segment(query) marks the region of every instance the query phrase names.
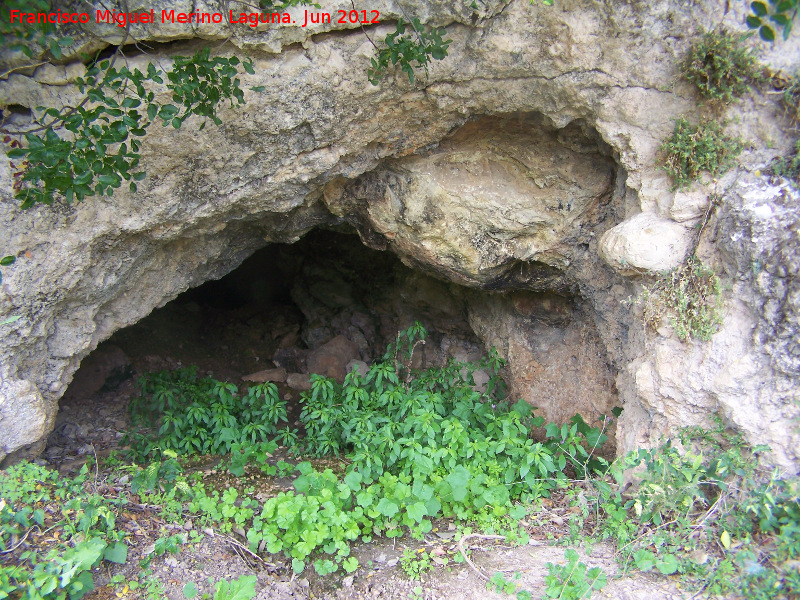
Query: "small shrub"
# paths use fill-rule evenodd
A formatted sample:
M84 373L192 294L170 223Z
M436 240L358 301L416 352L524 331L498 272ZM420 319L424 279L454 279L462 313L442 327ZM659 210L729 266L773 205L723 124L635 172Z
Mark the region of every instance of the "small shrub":
M749 84L758 78L758 63L752 50L742 44L748 35L734 34L723 28L718 30L706 32L698 42L693 45L682 65L682 72L689 81L695 84L703 96L714 101L729 103L750 90Z
M674 189L684 188L699 178L702 172L706 171L715 176L727 172L732 165L734 158L744 149L741 140L731 138L725 135L721 125L712 121L707 121L697 125L692 125L684 118L680 118L676 122L674 131L670 138L666 140L660 149L665 155L665 168L674 181Z
M795 152L787 157L780 157L773 162L772 167L774 174L791 181L796 185L800 184L800 139L795 144Z
M783 88L782 103L788 114L795 122L800 123L800 71L790 78L785 82L780 82Z
M715 333L722 320L722 309L721 282L713 270L705 266L695 257L691 257L681 266L666 274L651 287L645 290L643 297L645 322L655 329L659 327L664 317L667 317L675 332L682 341L690 337L706 341Z
M546 563L549 573L545 578L546 589L544 598L557 598L563 600L578 600L591 598L592 592L601 589L607 584L607 575L598 567L589 569L585 563L578 561L579 556L575 550L569 548L565 553L566 565L558 565L551 563Z

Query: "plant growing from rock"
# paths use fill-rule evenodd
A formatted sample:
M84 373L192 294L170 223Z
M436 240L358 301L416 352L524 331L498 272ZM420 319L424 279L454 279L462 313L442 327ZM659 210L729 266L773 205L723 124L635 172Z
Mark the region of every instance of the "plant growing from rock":
M703 172L707 172L713 176L721 175L728 171L743 148L742 141L726 136L720 123L712 121L705 121L693 126L686 118L678 118L673 133L660 147L664 157L665 169L674 181L674 189L686 188L694 181L698 180Z
M684 76L695 85L703 96L711 100L727 104L749 91L751 82L759 78L758 63L753 51L744 45L747 34L734 34L723 27L717 30L706 32L690 49L681 66Z
M696 257L692 256L680 266L664 275L644 291L642 298L644 305L644 321L656 330L660 325L666 317L679 339L695 338L706 342L715 333L722 322L722 288L720 280L714 271L701 263Z
M773 173L778 176L783 177L792 182L796 185L800 184L800 139L795 144L794 151L787 157L781 157L775 160L772 164Z

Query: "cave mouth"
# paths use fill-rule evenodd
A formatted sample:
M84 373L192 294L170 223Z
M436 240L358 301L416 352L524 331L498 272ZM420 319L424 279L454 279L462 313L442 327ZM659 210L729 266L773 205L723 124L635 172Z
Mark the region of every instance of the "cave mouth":
M451 357L464 361L477 361L485 354L483 345L468 323L462 290L404 266L394 254L366 248L355 234L316 229L294 244L272 244L257 251L226 276L188 290L135 324L115 333L84 359L61 400L56 425L48 440L45 458L57 461L77 448L78 454L90 451L82 442L93 439L95 451L113 446L128 428L127 401L137 393L136 380L145 373L196 365L198 373L242 387L266 379L275 382L283 399L289 400L289 417L298 417L300 393L308 386L308 372L318 372L341 380L357 360L369 364L381 358L398 333L419 320L429 332L426 342L415 354L415 366L441 366Z
M389 160L352 180L340 177L326 183L318 202L295 218L282 213L241 223L244 228L227 227L227 239L189 281L201 281L229 273L185 292L130 327L117 331L83 360L61 402L45 456L57 458L78 440L92 438L110 446L130 428L126 404L137 392L135 382L142 374L196 365L200 374L242 386L271 379L289 405L289 417L299 415L299 399L312 371L341 380L357 361L368 364L380 358L398 333L419 320L429 332L428 340L415 352L414 367L437 367L451 358L474 363L494 347L507 362L503 374L511 400L524 399L548 422L564 423L578 413L591 425L618 405L616 372L609 357L619 336L612 323L595 321L595 305L604 301L594 288L609 288L612 282L597 260L597 236L613 225L624 202L624 172L597 132L588 124L577 120L561 128L534 112L475 118L427 151ZM277 229L283 242L262 247L236 267L243 254L274 238ZM160 263L177 269L169 255ZM612 431L607 450L615 451Z

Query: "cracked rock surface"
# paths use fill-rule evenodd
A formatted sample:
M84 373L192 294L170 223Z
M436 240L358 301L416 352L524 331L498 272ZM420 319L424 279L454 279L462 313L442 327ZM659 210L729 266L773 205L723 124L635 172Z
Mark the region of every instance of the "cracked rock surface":
M772 461L796 471L800 457L800 441L794 427L797 361L796 225L785 189L753 174L790 147L789 126L775 100L758 89L724 113L748 147L736 172L677 195L658 163L658 149L679 115L702 116L695 91L680 78L677 66L695 33L720 21L738 29L747 7L714 0L686 4L675 0L630 3L582 0L562 0L553 8L521 0L485 2L475 16L464 2L374 2L383 24L369 28L370 37L380 40L403 12L413 11L423 22L447 27L450 55L412 83L399 71L370 86L365 72L374 49L361 30L349 25L235 27L160 25L131 29L138 40L164 43L128 59L132 67L187 54L209 44L221 54L252 57L256 74L241 76L247 102L243 107L221 109L222 125L198 131L199 121L189 119L180 130L152 126L145 141L142 162L148 175L137 192L21 211L9 195L13 166L1 156L0 249L19 258L3 272L0 317L23 316L3 329L0 361L0 457L41 452L63 394L82 360L102 341L192 287L230 272L256 250L271 242L294 242L314 228L350 226L369 247L392 251L411 267L487 294L470 316L484 344L497 344L496 332L512 326L504 352L519 364L521 383L528 359L543 351L509 299L516 290L552 292L577 300L595 323L601 345L625 410L617 434L619 453L649 443L685 424L708 424L715 411L746 433L748 441L773 445ZM686 257L712 192L723 198L699 251L727 277L725 324L711 342L678 342L666 322L658 334L645 329L636 310L624 303L647 277L676 266ZM106 26L79 33L63 64L16 70L0 83L0 103L31 109L74 104L80 95L67 81L83 68L69 57L120 42L120 27ZM800 61L796 36L775 49L761 48L762 59L776 69L794 70ZM208 2L169 3L175 9L220 10ZM4 70L21 66L20 56L2 57ZM350 3L336 1L325 7L332 13ZM25 115L17 110L12 124L24 125ZM130 10L151 5L142 0Z

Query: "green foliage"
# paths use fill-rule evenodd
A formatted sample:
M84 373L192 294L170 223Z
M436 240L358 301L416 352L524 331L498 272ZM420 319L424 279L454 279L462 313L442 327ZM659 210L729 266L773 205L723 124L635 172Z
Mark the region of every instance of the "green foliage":
M428 74L428 65L432 59L441 60L447 56L447 47L453 40L442 39L446 32L445 28L441 27L427 30L421 24L418 18L413 18L409 23L399 18L395 32L388 34L384 40L385 46L379 50L377 56L371 59L371 65L367 72L370 83L376 86L391 65L400 65L401 70L405 72L413 84L415 78L415 69L423 68L427 78Z
M91 570L103 560L120 564L127 560L127 546L121 533L115 530L115 508L106 498L86 492L84 485L88 477L88 470L85 465L75 479L61 478L58 472L27 463L19 463L0 475L0 550L5 554L14 552L14 561L0 565L0 594L25 600L62 600L68 596L73 600L79 599L94 588ZM48 541L56 543L44 545L37 542L53 529L59 529L59 536Z
M703 265L696 257L692 256L680 266L664 275L644 291L642 298L644 305L644 321L656 330L661 324L662 320L666 317L678 337L682 340L693 338L705 341L709 340L722 322L722 286L719 278L712 269Z
M257 577L253 575L241 575L238 579L229 581L223 580L216 584L213 600L251 600L255 595L255 586Z
M158 104L152 84L164 84L163 72L150 63L145 72L115 67L115 59L105 60L91 66L84 77L77 78L76 84L85 97L79 105L61 110L50 108L45 110L43 133L30 132L23 135L27 146L11 149L7 155L13 159L23 159L15 186L15 197L24 209L38 203L51 204L57 196L62 196L68 203L95 195L110 195L127 180L131 191L138 190L135 182L145 178L145 172L136 170L140 159L141 139L155 119L179 129L188 117L194 114L220 124L216 113L219 102L227 99L232 104L245 102L237 74L238 58L209 57L209 48L204 48L191 57L176 57L171 70L166 73L166 86L176 104ZM253 73L252 61L241 63L246 71Z
M771 165L775 175L785 178L796 185L800 185L800 139L795 144L795 148L793 153L787 157L781 157L775 160Z
M578 600L591 598L592 592L602 589L607 583L607 575L599 568L588 568L586 564L578 561L579 557L576 551L568 548L565 552L567 563L562 565L550 563L545 564L549 573L545 578L546 588L544 598L557 598L561 600Z
M603 515L599 522L600 537L615 539L619 546L618 553L625 568L632 566L644 571L657 570L664 574L683 573L709 595L734 593L743 588L750 592L747 597L790 598L800 587L793 571L786 568L800 553L800 480L760 471L758 455L767 447L745 448L740 435L733 435L720 423L711 431L694 428L683 431L680 448L669 441L654 449L634 452L616 462L609 471L620 484L624 473L632 470L640 481L638 488L626 499L601 480L596 481L598 506Z
M424 548L416 550L406 548L400 560L400 566L404 573L412 580L418 580L426 573L433 570L434 566L431 555L426 552Z
M56 36L56 25L43 20L33 24L18 21L11 23L11 11L16 10L24 12L51 12L51 2L47 0L4 0L3 9L0 13L0 48L9 51L21 51L28 57L33 57L33 50L37 45L48 50L51 56L56 59L62 58L62 48L70 45L74 42L69 36Z
M715 101L729 103L750 90L749 83L758 78L758 63L753 51L743 44L748 35L734 34L723 27L718 30L707 32L691 47L681 66L684 76L691 82L695 84L703 96Z
M800 5L800 0L769 0L769 2L761 1L750 2L751 13L746 20L747 26L751 29L758 29L760 37L766 42L774 42L776 29L783 29L783 40L788 39L793 27Z
M16 261L16 257L9 255L7 256L3 256L0 260L0 266L4 266L3 267L12 265ZM0 283L2 283L2 273L0 270ZM9 321L5 321L2 323L11 322Z
M499 593L503 593L516 596L517 600L531 600L532 594L528 591L520 588L519 580L521 576L520 572L515 572L511 579L507 579L501 572L496 572L487 583L487 589Z
M198 378L195 367L173 371L151 374L140 379L141 396L132 400L130 406L133 425L142 425L157 422L159 428L156 436L135 432L127 434L133 456L146 457L159 450L170 450L184 454L202 453L224 454L233 451L232 472L242 471L249 460L275 447L259 445L278 433L278 424L287 421L285 400L280 400L276 386L271 382L253 386L240 396L236 385L218 381L209 377Z
M676 120L674 132L660 147L665 156L665 168L674 181L674 189L686 188L694 181L698 180L702 172L706 171L714 177L727 172L743 148L742 141L725 136L721 124L713 121L705 121L698 125L693 125L683 118Z

